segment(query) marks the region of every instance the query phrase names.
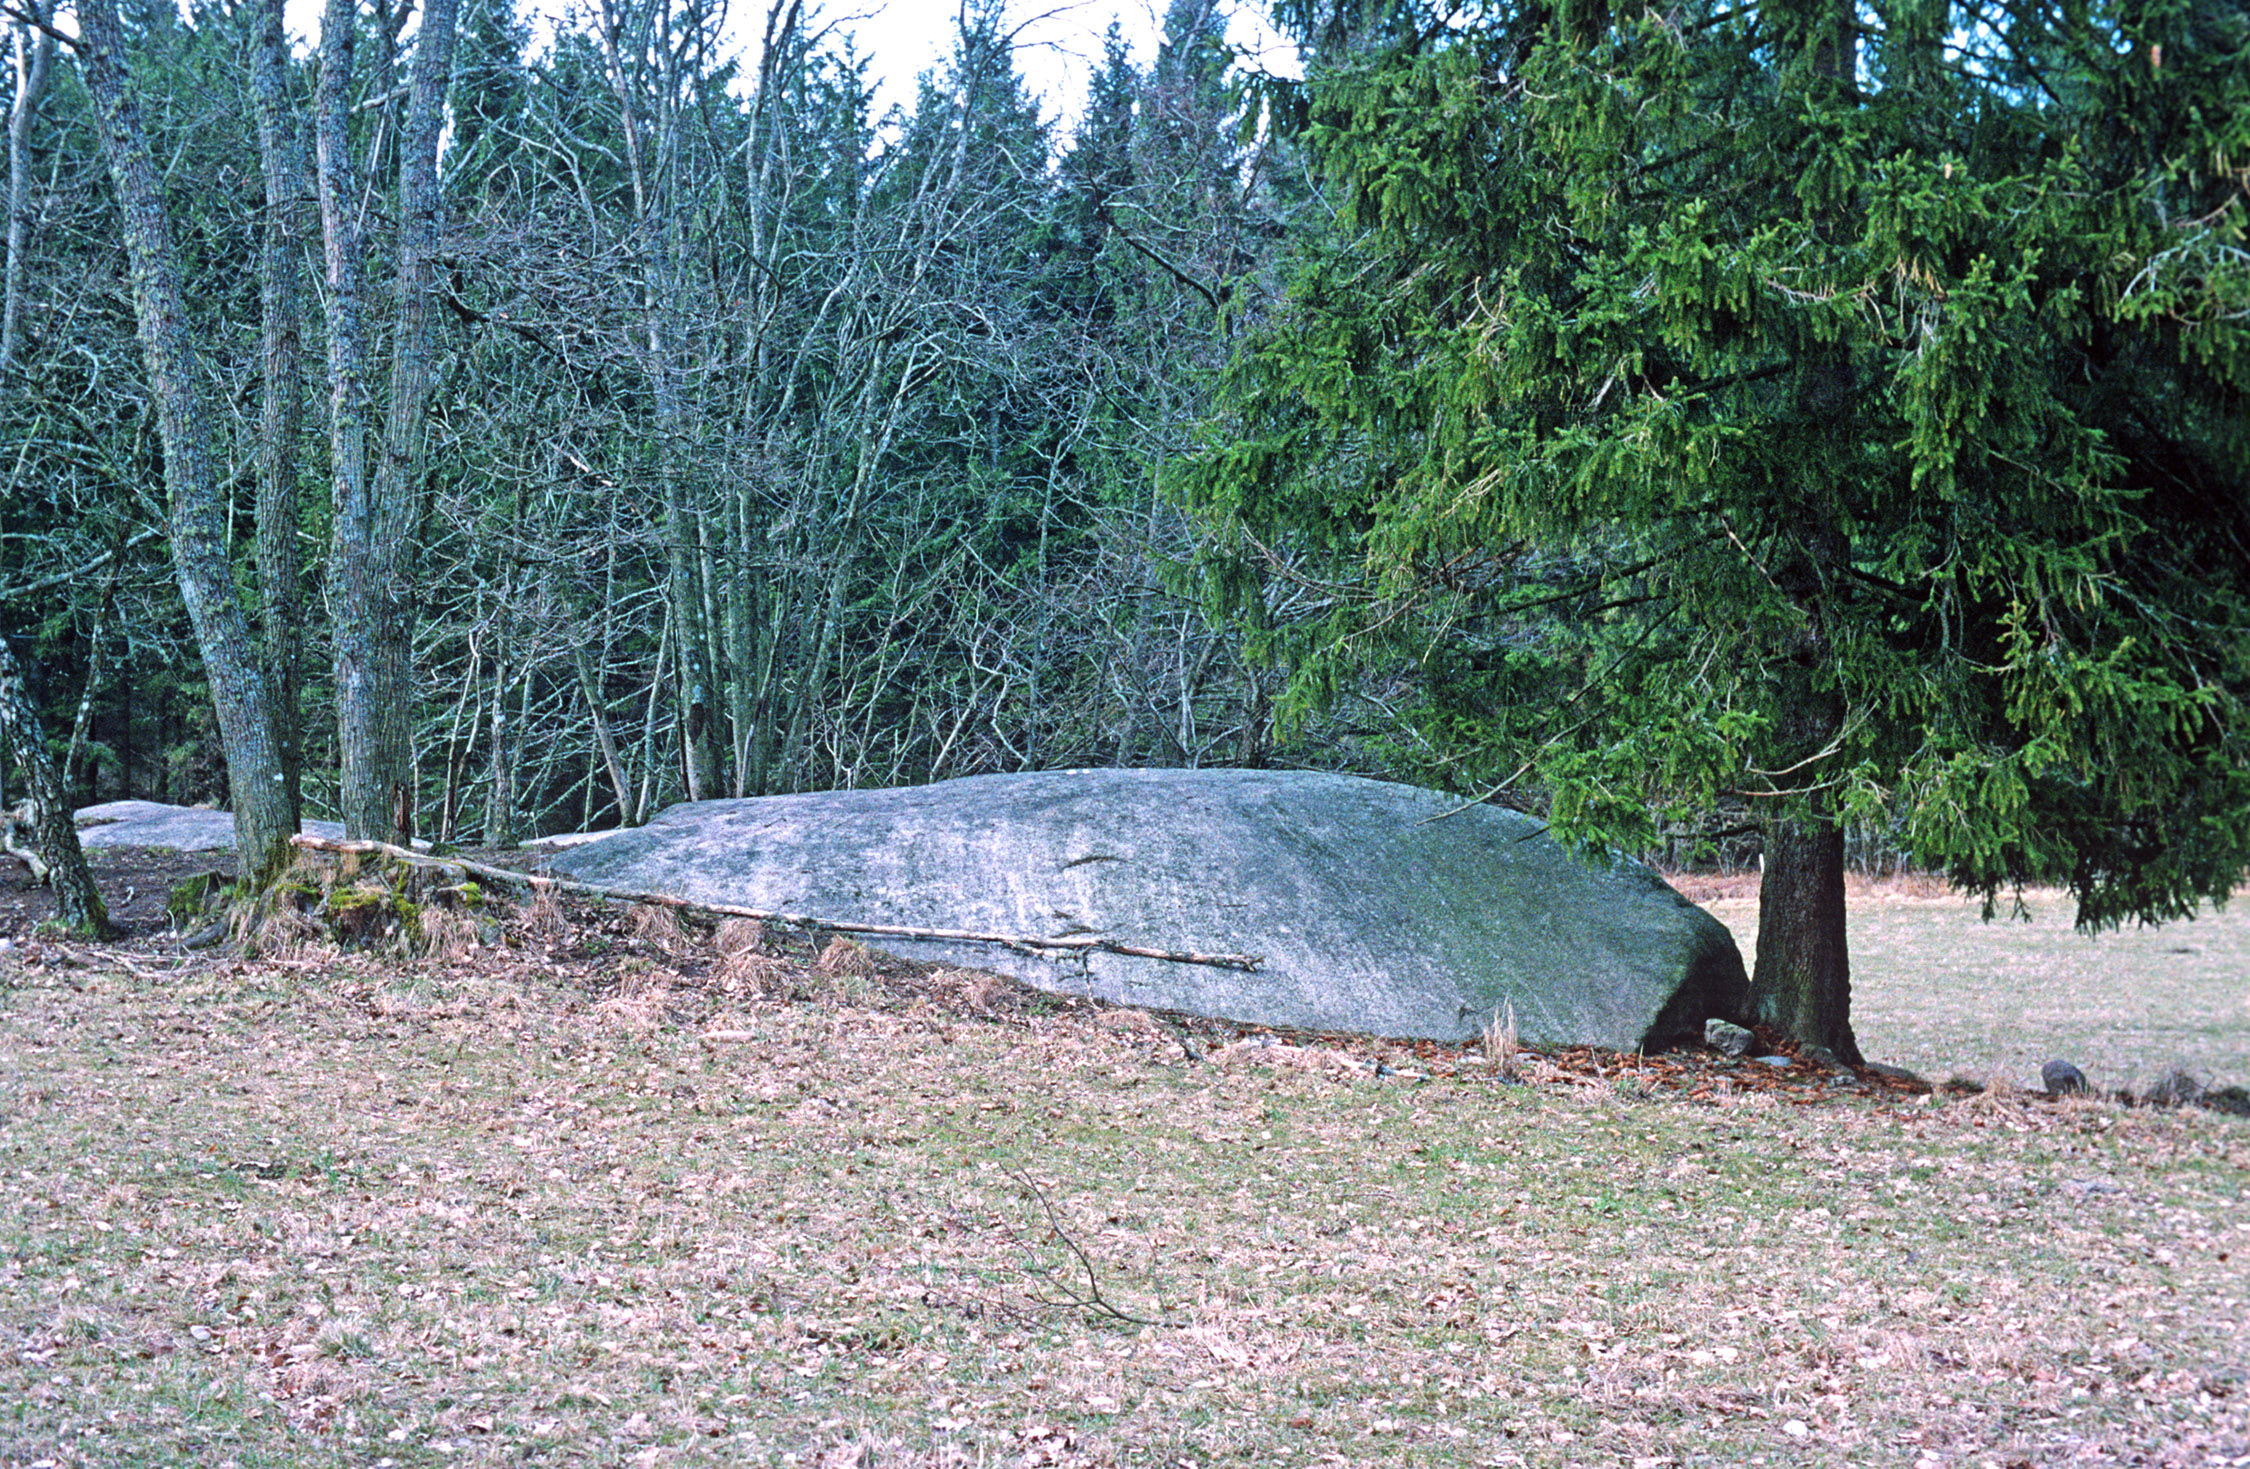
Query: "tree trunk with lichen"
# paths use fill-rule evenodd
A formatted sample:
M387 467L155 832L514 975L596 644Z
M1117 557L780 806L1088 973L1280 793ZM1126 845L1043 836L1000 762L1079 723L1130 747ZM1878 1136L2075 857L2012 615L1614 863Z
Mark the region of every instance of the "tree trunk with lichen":
M163 192L129 76L123 30L113 0L81 0L82 73L97 110L102 141L118 197L138 328L163 451L171 551L182 599L197 640L220 731L234 816L239 874L252 889L267 886L289 862L294 825L272 709L227 550L227 518L211 456L206 413L196 387L202 378Z
M356 16L353 0L330 0L325 10L316 125L319 195L329 287L329 340L334 511L330 585L334 610L341 816L352 837L411 842L417 803L412 747L415 528L429 404L436 377L436 279L443 200L437 166L457 17L457 0L429 0L417 31L399 165L397 294L387 398L378 440L370 394L370 363L362 314L365 281L361 170L351 154L348 128Z
M8 124L9 167L7 205L4 305L0 305L0 377L12 367L23 337L26 262L31 228L31 128L51 70L55 49L54 37L44 28L52 10L51 4L34 4L13 27L14 93Z
M303 414L301 264L305 180L298 128L287 98L288 55L281 0L261 0L261 19L251 67L265 194L261 231L262 383L256 514L256 551L260 589L260 644L292 819L302 815L304 601L298 535L297 459Z
M1810 816L1778 820L1767 826L1760 896L1758 946L1751 990L1754 1020L1798 1041L1820 1047L1848 1064L1862 1061L1850 1022L1850 987L1846 929L1844 831L1832 821Z
M34 842L56 900L58 921L68 930L91 938L107 938L111 932L105 905L92 880L77 835L63 782L45 746L44 736L22 674L4 638L0 640L0 728L29 795Z

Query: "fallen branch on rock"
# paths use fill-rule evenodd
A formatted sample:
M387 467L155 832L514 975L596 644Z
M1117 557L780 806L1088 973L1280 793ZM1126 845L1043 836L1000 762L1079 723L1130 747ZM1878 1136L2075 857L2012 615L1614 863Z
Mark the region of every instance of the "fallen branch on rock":
M538 891L551 891L619 903L647 904L717 917L732 917L840 933L936 941L990 944L1049 958L1098 951L1171 962L1253 971L1262 966L1262 956L1158 949L1084 935L1048 938L947 929L861 923L758 910L738 905L700 902L666 894L629 891L509 870L454 857L433 858L385 842L340 840L298 833L291 842L299 848L349 855L380 856L418 867L453 870L492 882Z

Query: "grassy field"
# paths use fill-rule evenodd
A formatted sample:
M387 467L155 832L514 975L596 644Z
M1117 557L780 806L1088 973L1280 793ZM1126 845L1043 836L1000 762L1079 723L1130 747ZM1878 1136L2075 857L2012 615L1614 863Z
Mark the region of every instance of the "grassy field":
M1859 895L1849 909L1855 1028L1867 1057L1907 1067L1939 1081L1951 1075L2006 1078L2036 1088L2041 1064L2056 1056L2074 1061L2097 1087L2144 1089L2172 1068L2183 1068L2206 1084L2250 1084L2250 900L2186 923L2085 935L2073 927L2071 902L2063 892L2027 893L2025 917L1981 921L1979 905L1958 896L1921 895L1893 884ZM1705 905L1734 931L1748 958L1755 957L1756 899L1734 898Z
M1513 1083L1472 1057L1450 1077L1386 1077L1350 1064L1394 1048L1190 1048L1139 1012L1049 1011L967 973L893 986L841 949L823 970L709 949L656 923L411 964L321 956L249 962L17 950L0 976L0 1464L462 1464L1133 1465L2250 1464L2250 1122L2205 1112L1768 1086L1710 1064L1702 1100L1651 1085L1627 1057L1597 1075L1529 1061ZM2236 1081L2245 1076L2242 930L2197 930L2210 963L2178 966L2162 946L2076 971L2019 929L1973 929L1956 906L1861 915L1861 1007L1869 1053L1941 1071L2073 1053L2086 1068L2163 1043ZM2176 1004L2206 1021L2160 1033Z

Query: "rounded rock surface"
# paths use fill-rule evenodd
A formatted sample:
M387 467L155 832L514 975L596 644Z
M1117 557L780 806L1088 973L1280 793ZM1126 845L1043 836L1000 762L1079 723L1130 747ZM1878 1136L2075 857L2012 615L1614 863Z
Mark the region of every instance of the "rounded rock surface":
M1075 935L1167 950L1260 955L1254 972L1092 951L1060 962L994 945L884 937L867 941L907 957L1005 972L1050 990L1257 1023L1447 1040L1474 1039L1509 1006L1524 1042L1631 1048L1701 1040L1705 1017L1745 1017L1748 979L1731 933L1636 861L1580 862L1531 816L1408 786L1309 771L1098 770L971 777L921 786L703 802L670 807L647 826L555 854L552 870L579 881L819 919L1057 938Z

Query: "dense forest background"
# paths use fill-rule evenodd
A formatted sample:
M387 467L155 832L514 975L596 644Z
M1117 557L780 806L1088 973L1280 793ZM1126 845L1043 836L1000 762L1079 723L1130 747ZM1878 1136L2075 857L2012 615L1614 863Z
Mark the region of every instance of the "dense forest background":
M1152 57L1111 40L1068 131L1028 98L999 5L966 6L950 57L884 116L850 34L794 0L745 16L704 0L596 0L539 43L507 0L330 1L317 55L291 50L276 0L228 6L80 0L71 31L45 0L12 4L5 326L0 328L0 610L73 800L230 801L261 851L301 815L341 815L356 833L506 845L531 833L638 823L669 802L1070 766L1302 764L1398 776L1531 806L1585 840L1707 856L1752 854L1790 830L1842 834L1857 861L1927 860L1970 889L2065 880L2096 922L2182 915L2241 875L2250 523L2245 212L2250 16L2239 3L1574 6L1277 0L1271 15L1307 61L1302 85L1242 68L1219 0L1173 0Z
M1241 634L1205 615L1192 526L1158 486L1202 419L1231 334L1259 310L1288 220L1319 203L1293 156L1247 102L1213 0L1175 0L1155 56L1133 58L1113 34L1080 123L1066 136L1028 100L997 9L975 9L909 109L878 117L850 38L782 0L766 16L754 75L722 46L720 10L687 0L616 0L574 15L539 49L505 0L469 0L459 17L440 163L439 247L419 289L437 306L422 457L395 569L411 616L413 825L436 840L505 843L532 833L638 822L669 802L1062 766L1289 762L1383 768L1390 733L1379 691L1313 728L1276 732L1271 672L1245 661ZM164 454L96 112L68 54L43 68L37 19L18 23L2 443L7 445L0 604L76 800L225 801L227 781L203 667L167 553ZM334 310L313 171L317 59L289 56L275 97L258 97L261 7L131 5L123 27L176 240L230 557L275 684L292 686L303 814L337 814L335 473L326 335ZM346 203L365 249L365 351L378 365L402 349L399 185L412 46L407 10L363 11L346 107L360 187ZM259 562L260 492L286 496L295 555ZM1306 590L1276 583L1264 616L1286 619ZM261 478L276 454L293 484Z

